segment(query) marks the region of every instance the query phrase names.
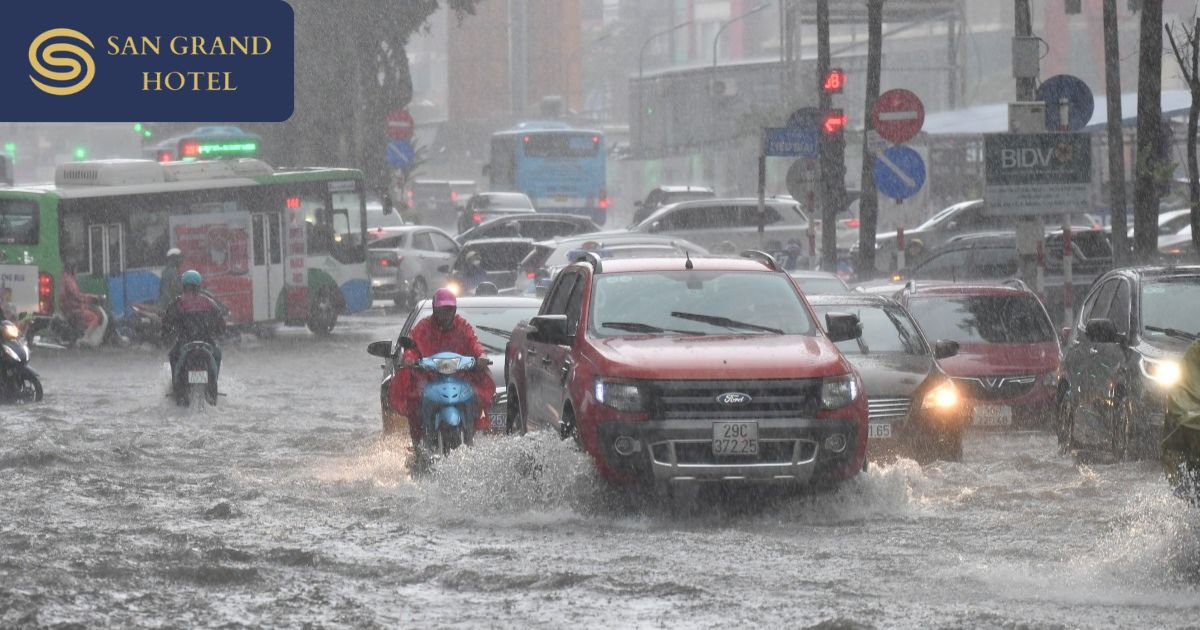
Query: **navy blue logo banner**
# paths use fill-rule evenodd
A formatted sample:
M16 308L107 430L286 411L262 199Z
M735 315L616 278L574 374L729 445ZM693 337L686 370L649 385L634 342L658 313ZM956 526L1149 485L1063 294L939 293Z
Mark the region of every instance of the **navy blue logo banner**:
M294 104L294 13L284 0L210 0L191 2L136 0L39 2L16 0L5 3L6 17L0 24L0 120L16 122L116 122L137 120L151 122L213 121L280 122L290 118Z

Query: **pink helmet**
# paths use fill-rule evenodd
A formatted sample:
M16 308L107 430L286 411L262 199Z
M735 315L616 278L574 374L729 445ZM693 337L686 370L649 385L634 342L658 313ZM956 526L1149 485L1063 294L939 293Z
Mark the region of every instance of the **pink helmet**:
M436 308L448 306L453 307L457 307L457 301L455 295L450 289L444 288L440 288L435 293L433 299L433 307Z

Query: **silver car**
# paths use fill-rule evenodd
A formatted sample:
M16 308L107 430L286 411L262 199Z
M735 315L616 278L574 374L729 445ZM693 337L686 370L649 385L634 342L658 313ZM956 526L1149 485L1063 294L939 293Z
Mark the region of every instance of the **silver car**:
M460 247L446 232L438 228L426 226L403 226L370 230L367 235L373 239L368 244L369 273L372 299L379 300L391 299L397 306L407 307L432 294L432 290L445 285L447 274L439 269L448 266L458 255Z
M710 199L682 202L663 207L638 224L632 227L631 231L672 236L688 240L712 251L728 250L732 252L765 249L769 251L781 251L790 240L799 244L803 253L807 255L809 219L799 203L793 200L772 198L765 201L765 215L760 221L757 198ZM760 222L764 233L759 233Z

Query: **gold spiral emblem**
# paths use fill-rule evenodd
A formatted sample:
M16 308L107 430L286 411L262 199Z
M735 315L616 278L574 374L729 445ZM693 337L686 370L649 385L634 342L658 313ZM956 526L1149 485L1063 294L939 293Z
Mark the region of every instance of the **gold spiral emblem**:
M59 28L46 31L33 40L29 48L28 55L29 61L35 73L45 79L68 85L49 85L40 81L32 75L29 77L36 87L49 94L62 96L74 94L86 88L93 80L95 73L95 66L91 54L77 43L58 41L47 44L48 40L60 38L86 43L88 47L94 50L94 46L87 36L73 29ZM52 70L46 66L57 68L66 68L66 70Z

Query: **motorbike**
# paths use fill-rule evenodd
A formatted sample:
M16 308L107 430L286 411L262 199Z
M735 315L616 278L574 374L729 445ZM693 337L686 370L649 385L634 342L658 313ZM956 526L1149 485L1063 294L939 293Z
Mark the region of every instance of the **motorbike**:
M209 405L216 405L219 394L218 387L219 366L216 357L216 348L210 343L203 341L191 341L182 345L172 378L172 395L178 406L189 406L203 398Z
M130 304L132 312L118 323L118 332L133 343L147 343L157 346L162 346L165 342L162 330L162 313L154 302L138 302Z
M9 320L0 321L0 341L4 350L0 355L0 401L19 404L42 401L43 397L43 388L39 378L35 371L29 367L30 352L18 326Z
M62 349L75 347L84 343L84 332L72 323L61 312L50 316L34 316L25 335L31 345L46 348ZM99 315L100 321L96 334L99 338L101 344L114 342L119 338L114 328L110 325L111 319L106 308L96 304L86 306Z
M435 376L426 383L421 396L420 415L424 436L424 446L429 453L445 455L462 445L471 446L475 430L475 418L468 417L468 409L476 402L473 385L459 375L475 370L477 366L476 358L449 352L442 352L418 360L415 368ZM401 349L415 348L415 344L410 337L401 337L398 344Z

